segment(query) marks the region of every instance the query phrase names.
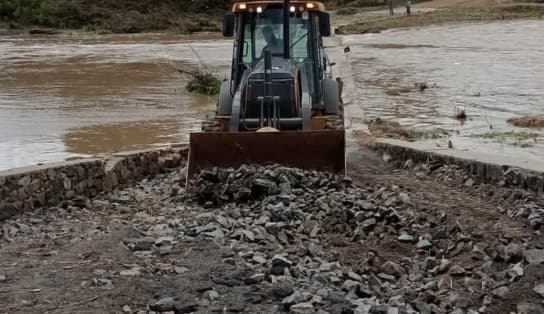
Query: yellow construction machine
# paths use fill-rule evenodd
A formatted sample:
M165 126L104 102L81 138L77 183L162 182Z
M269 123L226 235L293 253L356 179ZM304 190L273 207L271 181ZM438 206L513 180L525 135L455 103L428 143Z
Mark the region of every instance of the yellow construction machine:
M188 173L189 180L202 170L214 167L238 167L244 164L281 164L294 167L341 173L345 172L345 137L342 105L340 101L339 83L332 75L332 65L325 52L322 38L331 35L330 17L322 3L313 1L268 0L235 2L231 12L225 16L223 31L224 37L234 37L231 78L222 85L215 114L203 123L202 132L191 134Z

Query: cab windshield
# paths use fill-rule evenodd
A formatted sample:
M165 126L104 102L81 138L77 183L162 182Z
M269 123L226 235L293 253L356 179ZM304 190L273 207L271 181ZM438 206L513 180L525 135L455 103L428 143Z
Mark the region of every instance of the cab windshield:
M243 29L243 48L242 61L247 68L251 69L257 62L263 58L265 50L270 50L273 56L283 56L284 43L283 32L283 10L279 8L277 9L267 9L263 14L248 14L244 20ZM296 65L301 65L311 60L311 56L309 52L309 18L301 14L297 16L290 17L290 49L291 57Z

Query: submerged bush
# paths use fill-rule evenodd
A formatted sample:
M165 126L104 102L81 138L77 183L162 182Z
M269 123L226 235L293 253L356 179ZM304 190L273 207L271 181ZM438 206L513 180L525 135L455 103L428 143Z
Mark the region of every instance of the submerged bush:
M211 73L201 72L193 75L192 79L188 82L186 87L189 92L193 92L206 95L214 95L219 93L222 81L218 77Z

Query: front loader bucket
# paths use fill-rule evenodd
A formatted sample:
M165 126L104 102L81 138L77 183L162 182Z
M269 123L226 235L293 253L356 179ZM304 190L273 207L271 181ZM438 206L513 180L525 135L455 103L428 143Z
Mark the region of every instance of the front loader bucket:
M330 131L298 131L288 132L252 133L246 132L232 133L228 132L222 133L190 133L190 143L188 167L188 181L196 176L201 170L216 167L226 168L230 167L237 168L244 164L280 164L291 167L345 174L345 132L341 130L334 130Z

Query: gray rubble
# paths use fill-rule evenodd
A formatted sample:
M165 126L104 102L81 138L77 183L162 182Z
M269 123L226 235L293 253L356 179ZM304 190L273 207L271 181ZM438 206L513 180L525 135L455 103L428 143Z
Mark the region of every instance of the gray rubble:
M181 201L192 206L196 203L205 211L214 211L214 217L207 220L201 236L220 233L226 241L221 243L241 252L239 256L252 265L255 278L250 277L245 281L254 284L276 283L286 281L296 285L293 293L284 297L280 303L284 309L294 313L313 313L320 310L360 313L397 313L472 311L478 311L484 304L483 300L466 297L473 292L472 287L487 287L482 292L490 298L505 298L510 290L500 284L507 279L505 271L510 270L508 279L513 282L523 276L522 248L515 244L504 246L500 243L496 243L503 264L495 269L487 267L496 257L489 253L489 245L482 245L487 251L478 249L478 238L455 230L443 230L441 236L416 231L412 224L417 217L413 211L413 204L408 194L394 186L377 188L368 190L356 186L348 179L322 173L279 167L245 166L239 169L215 169L203 172L189 188ZM327 243L351 246L380 237L392 238L419 253L402 261L383 260L379 267L367 266L354 268L325 253L323 245ZM477 262L468 270L459 265L453 265L448 258L449 254L464 251L475 252L474 258ZM425 218L438 224L446 216ZM452 278L455 282L466 282L460 287L451 287ZM486 272L490 274L483 278L473 274ZM341 302L331 299L331 295L341 296ZM339 235L342 240L330 238L333 234ZM455 292L456 298L444 297ZM313 295L324 295L312 300ZM438 240L442 245L433 244ZM444 239L451 244L443 244Z
M448 219L448 212L415 208L413 197L407 189L399 186L371 184L359 187L349 179L330 174L276 166L244 166L239 169L214 169L202 172L187 188L178 173L170 173L151 180L145 180L132 188L105 194L94 200L78 200L40 214L28 215L7 221L1 225L0 236L8 242L33 234L52 233L47 226L67 217L73 219L103 208L112 208L126 216L124 223L135 229L133 233L119 241L119 246L139 262L123 262L115 271L108 269L93 269L93 286L105 292L115 289L121 281L154 276L175 276L181 278L191 275L200 265L182 263L187 246L199 247L210 243L221 251L220 268L213 270L188 292L162 289L163 293L150 293L146 307L130 305L132 312L208 313L221 310L244 311L246 304L265 304L269 313L483 313L497 301L508 298L519 281L524 280L527 268L542 264L541 250L528 245L518 238L507 235L496 236L484 234L476 229L465 229ZM528 302L518 304L519 313L530 313L540 305ZM93 234L80 234L82 239L107 233L98 224Z

